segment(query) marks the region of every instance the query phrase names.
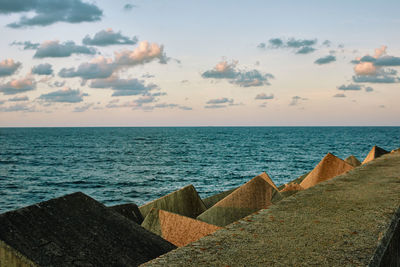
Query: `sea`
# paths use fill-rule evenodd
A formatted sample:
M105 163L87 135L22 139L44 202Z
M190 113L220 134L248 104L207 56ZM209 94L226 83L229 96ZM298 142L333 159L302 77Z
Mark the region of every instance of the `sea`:
M192 183L202 198L239 186L260 173L267 172L276 185L284 184L313 169L324 156L329 152L343 159L352 154L362 161L374 144L389 151L400 147L400 127L128 127L78 128L0 128L0 213L15 209L75 192L80 191L107 205L126 203L134 203L141 205Z

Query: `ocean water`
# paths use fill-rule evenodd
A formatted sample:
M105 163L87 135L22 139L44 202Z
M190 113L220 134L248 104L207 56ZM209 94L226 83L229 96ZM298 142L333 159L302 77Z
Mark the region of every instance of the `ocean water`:
M263 171L267 172L277 185L283 184L309 171L329 152L343 159L352 154L362 160L375 144L389 151L400 146L400 127L155 127L135 128L0 128L0 213L77 191L81 191L107 205L131 202L140 205L192 183L202 198L242 184Z

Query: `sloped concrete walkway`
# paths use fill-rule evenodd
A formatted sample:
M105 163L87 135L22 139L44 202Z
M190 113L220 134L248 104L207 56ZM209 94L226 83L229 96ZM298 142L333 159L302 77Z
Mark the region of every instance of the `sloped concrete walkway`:
M393 153L381 157L369 163L354 169L345 174L289 197L267 209L251 215L185 247L179 248L145 264L145 266L354 266L379 265L384 260L386 247L400 216L400 153ZM398 250L398 245L392 243L391 250Z

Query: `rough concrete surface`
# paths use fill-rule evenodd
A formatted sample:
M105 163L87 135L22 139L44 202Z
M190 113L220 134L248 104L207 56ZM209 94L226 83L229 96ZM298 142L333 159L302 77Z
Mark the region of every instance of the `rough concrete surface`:
M365 165L360 166L348 172L284 199L278 203L247 217L195 242L166 254L145 264L145 266L366 266L370 264L375 256L379 247L387 247L385 237L400 206L400 153L393 153L381 157Z
M263 173L255 177L240 187L206 211L198 216L197 219L211 224L223 227L260 209L265 208L272 204L273 193L278 191L271 185L271 181L269 177L266 173Z
M235 190L237 189L237 187L219 193L208 197L203 199L202 199L207 209L211 208L211 207L224 198L230 194Z
M119 213L122 215L138 224L140 224L142 223L144 219L137 205L133 203L127 203L129 204L124 204L107 207L110 209Z
M153 208L160 209L193 218L196 218L200 214L206 210L206 208L203 202L199 196L193 185L189 185L169 194L160 198L150 202L140 207L140 211L144 218L147 216L147 215Z
M361 165L361 162L353 155L351 155L345 159L345 163L346 162L353 166L353 167L357 167L357 166Z
M43 202L13 211L0 214L0 240L39 266L136 266L171 250L177 248L167 241L143 228L137 224L82 193L76 193Z
M304 179L300 184L302 188L306 189L314 186L319 183L337 176L346 172L354 168L353 166L347 163L341 159L330 153L328 153L318 164Z
M146 221L141 225L148 230L153 232L159 235L166 240L179 247L181 247L193 242L222 228L204 222L187 217L165 211L153 209L146 217Z
M373 147L368 154L362 163L363 164L367 163L385 154L389 153L389 152L377 146L373 146Z

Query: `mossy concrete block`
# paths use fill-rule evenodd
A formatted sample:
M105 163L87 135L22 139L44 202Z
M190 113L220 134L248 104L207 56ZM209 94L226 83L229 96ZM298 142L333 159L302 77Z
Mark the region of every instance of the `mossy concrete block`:
M284 199L278 203L234 223L185 247L179 248L147 263L143 266L384 266L384 255L393 260L394 254L390 254L390 241L395 241L392 226L400 216L400 154L394 153L389 155L385 155L368 164L361 166L334 178L326 181L306 190L300 191L295 195ZM377 257L375 264L371 262Z
M192 218L196 218L200 214L206 210L206 207L201 199L198 194L193 185L189 185L185 187L169 194L165 196L155 200L144 205L139 208L142 215L145 218L151 209L155 208L171 212Z
M82 193L74 193L13 211L0 214L0 240L34 263L40 266L136 266L171 250L177 248L167 241L143 228L120 214L109 209L100 203Z
M258 210L269 207L272 203L272 199L275 193L278 199L280 195L270 178L265 172L260 175L255 177L243 185L221 200L209 209L197 217L198 220L222 227L240 219Z
M345 159L345 163L346 162L353 166L353 167L357 167L361 165L361 162L353 155L351 155Z
M211 208L211 207L224 198L230 194L235 190L237 189L237 187L219 193L208 197L203 199L202 199L207 209Z
M137 205L133 203L127 203L129 204L124 204L107 207L110 209L119 213L122 215L138 224L140 224L142 223L144 219Z

